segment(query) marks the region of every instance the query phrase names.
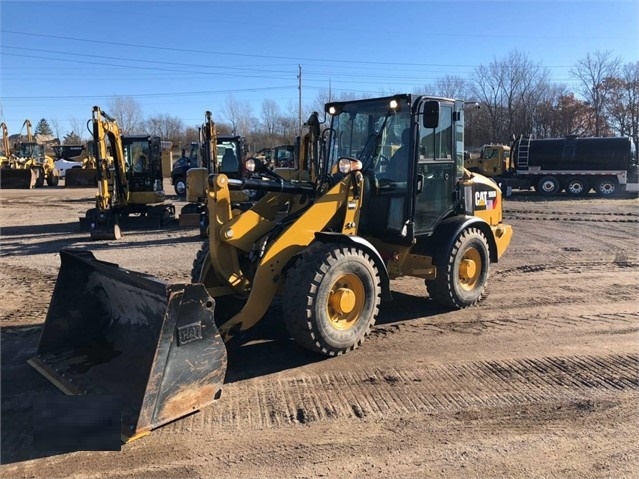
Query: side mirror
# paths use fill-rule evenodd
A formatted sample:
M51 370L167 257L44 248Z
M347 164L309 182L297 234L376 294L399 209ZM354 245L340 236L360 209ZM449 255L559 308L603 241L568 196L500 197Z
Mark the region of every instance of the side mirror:
M423 124L424 128L433 129L437 127L439 123L439 118L440 106L438 101L434 100L424 102L423 113Z

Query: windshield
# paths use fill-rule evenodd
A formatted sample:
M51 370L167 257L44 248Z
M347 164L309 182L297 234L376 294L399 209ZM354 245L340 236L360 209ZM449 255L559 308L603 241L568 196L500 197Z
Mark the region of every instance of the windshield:
M340 105L342 111L332 119L332 133L328 150L329 171L341 157L349 157L356 158L362 161L365 170L377 167L378 163L390 157L401 145L402 132L410 126L410 113L408 105L404 104L398 113L389 109L389 99L377 99L369 101L359 101Z

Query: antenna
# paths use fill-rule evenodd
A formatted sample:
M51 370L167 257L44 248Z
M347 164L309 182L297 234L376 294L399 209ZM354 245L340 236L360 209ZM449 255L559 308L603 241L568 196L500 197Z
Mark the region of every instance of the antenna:
M299 92L298 107L298 127L299 135L302 136L302 70L301 65L298 64L298 88Z

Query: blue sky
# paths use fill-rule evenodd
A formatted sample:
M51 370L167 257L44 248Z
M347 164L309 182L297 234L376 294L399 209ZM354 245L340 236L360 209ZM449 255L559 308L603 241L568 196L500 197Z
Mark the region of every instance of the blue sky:
M278 2L264 1L137 1L129 2L84 0L63 2L1 1L0 6L0 98L3 117L11 134L19 133L25 118L35 124L40 119L57 120L60 135L90 118L93 104L105 107L113 96L132 96L141 106L145 117L162 114L180 117L188 126L202 124L205 110L212 110L214 121L223 122L221 108L229 96L251 103L255 117L259 117L263 99L275 100L283 110L296 109L298 102L298 64L302 69L302 103L309 106L322 90L354 92L409 92L447 74L469 77L475 68L518 51L547 67L556 82L575 86L569 71L578 60L595 51L611 51L625 63L639 61L639 2L633 1L450 1L355 1L303 0Z

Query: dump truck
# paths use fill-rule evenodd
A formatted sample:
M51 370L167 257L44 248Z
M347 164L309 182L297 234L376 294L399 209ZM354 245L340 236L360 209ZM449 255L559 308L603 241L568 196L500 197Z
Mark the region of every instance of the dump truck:
M551 196L565 191L567 195L576 197L585 195L593 189L601 197L613 197L621 193L639 193L639 182L636 145L630 137L584 137L570 136L563 138L535 139L521 136L510 145L491 144L483 146L479 158L466 160L466 168L492 178L501 186L508 197L514 189L528 190L533 188L542 195Z
M283 302L282 319L291 337L301 346L323 357L339 356L359 347L376 322L381 301L392 301L391 280L405 275L421 278L432 303L454 310L474 305L484 297L491 265L499 260L509 246L513 229L502 220L502 193L493 181L463 168L464 101L400 93L389 97L330 103L325 106L331 122L322 132L318 121L311 124L302 139L297 171L289 179L245 177L233 179L222 173L208 175L207 205L210 218L209 235L192 263L192 283L172 284L98 259L89 251L69 249L61 251L61 266L35 356L28 362L66 394L107 394L122 397L122 439L129 440L220 400L227 363L227 348L242 344L243 333L258 323L278 296ZM266 195L245 212L232 208L231 192L246 189L265 191ZM260 168L261 161L247 160L248 168ZM397 147L398 137L405 143Z
M175 217L175 206L166 202L162 182L161 159L161 138L142 135L132 136L122 136L117 121L111 117L98 106L94 106L92 114L92 129L98 188L96 195L96 207L88 210L80 220L81 227L90 229L91 239L104 239L113 240L120 239L122 235L121 225L126 223L131 226L158 228L169 223Z

